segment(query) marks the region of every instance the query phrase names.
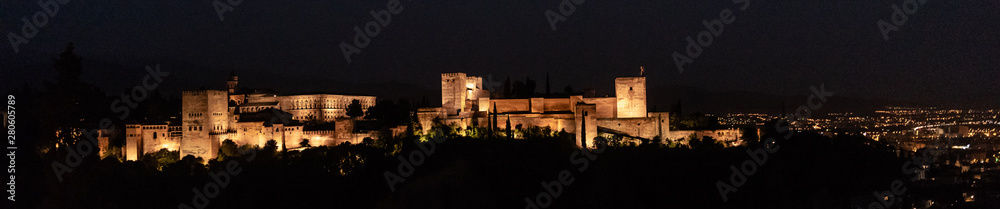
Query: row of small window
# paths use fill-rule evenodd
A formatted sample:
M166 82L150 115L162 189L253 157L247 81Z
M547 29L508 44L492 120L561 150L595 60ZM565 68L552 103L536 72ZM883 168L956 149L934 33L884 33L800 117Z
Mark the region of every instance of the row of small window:
M201 113L189 113L188 116L191 117L200 117L204 115ZM216 112L211 114L214 116L224 116L227 114L220 112Z
M201 126L189 126L188 129L188 131L202 131L203 129L203 127ZM224 130L224 127L222 126L213 126L213 130L218 130L216 131L223 130Z
M244 112L255 112L271 108L275 108L273 107L244 107L246 108L241 108L241 111Z
M291 108L294 109L342 109L347 108L346 106L342 105L313 105L307 104L305 105L295 105Z
M339 109L347 108L347 106L353 102L353 99L349 100L322 100L323 104L315 104L321 101L313 99L314 100L298 100L292 101L292 105L291 109L311 109L321 107L325 109L341 108ZM360 104L365 108L370 107L372 102L369 100L359 100L359 104Z
M301 127L295 127L291 128L284 128L285 131L288 131L301 130ZM244 133L245 132L248 131L248 128L243 128ZM274 131L276 132L280 130L279 128L275 128ZM260 129L256 129L254 130L260 131Z
M326 119L332 119L336 118L336 116L330 115L328 115L320 117L309 115L311 116L293 116L292 118L293 120L297 120L316 119L323 118Z
M127 134L127 137L138 137L141 135L137 134ZM157 132L153 132L152 135L153 139L156 139L158 135L157 136ZM160 136L164 138L166 133L161 133Z

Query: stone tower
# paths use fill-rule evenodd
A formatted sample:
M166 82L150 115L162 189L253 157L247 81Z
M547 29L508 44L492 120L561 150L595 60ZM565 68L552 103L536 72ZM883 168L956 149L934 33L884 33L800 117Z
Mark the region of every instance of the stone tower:
M467 110L469 111L476 110L467 107L466 104L471 100L478 101L479 98L488 98L488 91L483 90L482 77L468 76L464 73L442 73L441 81L442 93L442 105L446 110L448 115L455 115ZM476 102L472 102L471 105L475 105Z
M237 91L238 83L238 77L235 73L235 71L232 71L227 82L228 93L231 94L235 93L236 89Z
M442 73L441 77L442 97L442 107L444 107L448 115L455 115L465 106L465 102L467 98L465 83L466 73Z
M647 117L646 100L646 88L645 77L621 77L615 79L615 87L617 102L617 116L620 118L634 118Z
M127 161L134 161L139 160L139 158L143 153L143 147L142 143L141 134L142 129L140 124L126 124L126 140L124 153Z
M184 91L182 97L182 139L180 143L180 156L192 155L203 158L206 161L212 158L216 157L220 142L220 137L224 137L228 127L228 103L227 92L218 90L199 90L195 91Z

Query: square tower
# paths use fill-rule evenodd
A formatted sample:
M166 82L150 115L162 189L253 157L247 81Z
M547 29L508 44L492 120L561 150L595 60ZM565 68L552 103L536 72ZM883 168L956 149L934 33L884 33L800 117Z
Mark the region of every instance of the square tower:
M206 162L210 159L216 157L220 142L212 137L225 133L228 129L228 100L227 91L213 90L200 90L196 91L184 91L182 97L182 138L180 144L180 154L181 158L188 155L192 155L203 158Z
M126 131L125 156L127 161L137 161L144 153L142 149L142 128L141 124L127 124L125 129Z
M466 73L442 73L441 77L442 97L442 105L446 110L448 115L457 115L462 110L469 95L467 92L466 81Z
M615 87L617 102L617 117L622 118L632 118L647 117L646 100L646 86L645 77L620 77L615 79Z

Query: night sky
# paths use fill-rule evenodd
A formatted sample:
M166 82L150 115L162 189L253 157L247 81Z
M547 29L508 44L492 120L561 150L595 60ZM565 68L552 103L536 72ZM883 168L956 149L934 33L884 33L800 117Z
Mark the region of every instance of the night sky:
M5 38L0 44L1 90L8 91L27 82L36 87L55 78L51 60L70 42L75 42L77 54L85 59L83 80L102 87L106 93L117 94L139 83L146 65L157 65L172 73L163 86L165 93L203 87L223 89L226 74L235 69L246 86L290 92L341 92L393 97L410 92L438 100L441 72L464 72L501 82L507 77L522 81L526 76L540 82L538 92L543 92L546 73L551 76L552 91L561 91L568 84L578 90L595 87L599 94L612 94L614 76L639 76L639 66L645 66L651 98L672 92L662 89L689 87L714 92L750 92L787 96L808 94L809 86L823 84L839 96L873 100L910 101L922 104L977 108L997 108L1000 89L1000 1L950 1L928 0L885 41L876 23L881 19L891 22L892 4L903 5L899 0L869 1L752 1L745 11L731 1L647 1L625 0L606 1L586 0L553 31L544 14L546 10L558 11L559 0L508 1L474 1L402 0L403 10L347 64L339 47L340 42L353 43L353 28L374 20L368 11L386 9L386 0L366 1L243 1L221 21L210 0L182 1L70 1L15 54L5 34L21 32L22 18L43 10L33 1L1 0L0 5L0 32ZM684 54L685 38L706 30L701 21L717 19L722 9L732 9L735 20L680 74L670 54L676 51Z

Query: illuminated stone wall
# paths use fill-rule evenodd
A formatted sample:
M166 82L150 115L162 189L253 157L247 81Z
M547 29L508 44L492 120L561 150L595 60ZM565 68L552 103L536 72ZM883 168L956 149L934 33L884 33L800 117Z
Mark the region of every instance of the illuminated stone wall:
M530 112L530 99L490 99L491 106L491 112L493 109L494 104L498 113L523 112Z
M621 77L615 79L615 87L617 102L617 117L624 118L630 118L645 117L647 116L646 101L646 88L645 77Z
M310 146L335 146L339 144L339 140L335 140L337 132L332 130L324 130L320 131L304 131L301 136L305 139L309 139Z
M540 113L545 112L545 105L544 98L531 98L529 103L530 105L530 109L532 113Z
M523 129L527 129L534 126L539 127L548 127L554 131L566 130L567 132L572 133L575 129L575 123L573 123L574 117L572 114L541 114L529 113L525 114L505 114L497 117L498 122L496 127L503 131L506 127L506 123L509 117L512 131L519 126ZM478 123L483 127L487 126L488 120L487 118L483 117Z
M569 98L545 98L543 103L544 111L547 112L560 112L558 111L572 112L573 110L572 105Z
M482 82L482 78L474 76L465 76L465 82L466 100L477 100L483 97L489 98L488 92L483 89Z
M143 154L155 152L165 148L171 151L175 151L178 149L179 141L175 141L171 139L168 135L169 134L168 125L143 125L141 133Z
M583 102L597 105L597 117L602 118L613 118L616 105L614 97L591 98L585 98L577 96L569 98L541 98L519 99L485 99L481 98L477 101L478 111L486 111L493 112L495 103L497 112L502 113L522 113L529 112L534 113L557 112L573 112L576 103Z
M596 118L618 118L616 111L617 111L616 106L616 97L601 97L589 98L583 97L582 101L588 104L596 104Z
M231 140L239 146L246 145L262 147L265 146L267 141L271 140L275 140L280 150L282 144L287 143L286 148L297 148L302 139L310 139L312 137L323 137L326 135L315 133L311 135L305 134L302 126L286 126L282 124L274 124L271 126L265 126L263 121L253 121L249 122L240 122L233 125L233 129L219 136L218 140L222 141L227 139ZM311 146L314 143L310 142Z
M657 136L661 136L661 140L665 140L667 138L664 138L670 134L670 128L669 112L648 112L647 115L650 119L651 117L654 121L654 127L648 127L651 128L655 128L657 131Z
M435 119L445 119L447 115L446 111L448 111L446 108L440 107L438 108L419 108L417 112L417 118L419 122L423 133L426 134L432 129L433 123Z
M174 152L180 148L181 134L181 126L160 125L126 124L126 141L124 150L125 160L138 160L143 154L154 153L162 149L167 149Z
M303 137L303 133L302 126L285 126L281 124L275 124L275 130L272 134L274 138L278 143L278 147L281 147L281 144L285 143L285 147L289 149L293 148L297 148L301 146L300 144L305 137ZM282 140L278 139L284 139Z
M656 118L642 117L644 118L607 118L597 119L597 124L599 127L611 129L630 136L651 139L657 136L659 130L657 129Z
M256 146L263 147L266 141L272 139L269 137L265 137L264 130L263 121L256 121L254 122L238 122L233 124L233 132L229 134L228 139L239 145L248 144L252 146Z

